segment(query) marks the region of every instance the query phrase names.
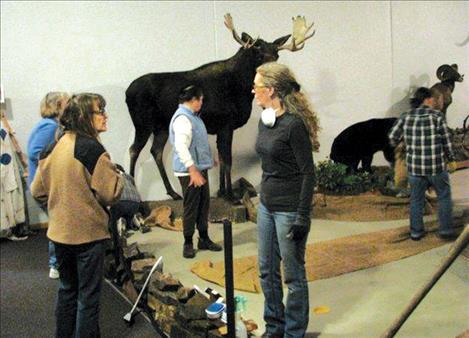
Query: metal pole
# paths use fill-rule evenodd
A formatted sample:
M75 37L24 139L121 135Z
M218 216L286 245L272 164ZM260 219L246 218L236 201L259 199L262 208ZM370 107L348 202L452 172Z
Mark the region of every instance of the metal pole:
M224 218L223 222L224 232L224 247L225 269L225 283L227 314L227 318L228 338L235 338L235 315L234 293L233 270L233 264L232 241L232 224L230 220Z
M392 338L398 331L407 319L431 289L437 282L467 245L469 241L469 226L466 225L465 229L459 236L455 243L451 247L450 251L437 270L427 283L422 287L412 299L406 308L390 327L381 336L381 338Z

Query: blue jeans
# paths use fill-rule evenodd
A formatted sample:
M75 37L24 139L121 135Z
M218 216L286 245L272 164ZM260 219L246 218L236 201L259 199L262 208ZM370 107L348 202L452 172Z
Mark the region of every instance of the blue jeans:
M410 232L412 237L419 237L423 235L425 231L424 229L423 216L425 200L425 191L432 185L435 189L437 194L438 202L439 233L443 235L453 234L454 232L452 225L452 207L451 190L449 180L449 176L447 171L446 171L434 176L417 176L409 175L409 181L411 190L410 203Z
M270 334L284 334L284 337L303 337L306 331L309 319L309 306L308 287L305 268L305 251L307 236L301 241L297 242L286 238L291 226L294 222L297 214L296 212L271 212L260 202L258 209L257 219L258 233L258 249L260 280L265 299L264 306L264 320L266 324L266 332ZM285 307L282 302L283 298L283 290L280 266L281 260L283 264L283 275L284 281L288 288L288 293Z
M58 267L57 260L55 252L55 247L53 242L51 241L50 240L48 244L49 262L49 267L52 268L57 269Z
M100 337L99 322L99 309L102 280L103 280L105 246L106 240L77 245L68 245L55 243L57 259L59 267L60 281L56 309L56 338L66 338L70 337L81 338L95 338Z

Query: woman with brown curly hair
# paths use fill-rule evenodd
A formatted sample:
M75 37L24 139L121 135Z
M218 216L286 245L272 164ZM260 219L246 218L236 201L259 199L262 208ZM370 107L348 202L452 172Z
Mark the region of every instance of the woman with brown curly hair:
M55 245L60 281L56 310L56 337L99 337L99 307L103 270L105 243L110 237L108 230L108 216L107 207L119 200L123 185L123 180L99 139L99 134L107 130L107 114L105 110L105 100L101 95L85 93L73 96L60 119L65 132L52 149L42 155L36 175L31 186L32 195L42 203L47 204L49 215L48 237Z

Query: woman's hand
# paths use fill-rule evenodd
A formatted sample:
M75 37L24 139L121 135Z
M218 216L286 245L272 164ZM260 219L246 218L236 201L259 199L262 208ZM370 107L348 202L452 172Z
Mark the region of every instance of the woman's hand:
M290 230L286 236L288 240L289 239L290 239L294 241L300 241L304 239L308 234L310 230L310 218L306 216L301 216L299 215L293 224L290 228Z

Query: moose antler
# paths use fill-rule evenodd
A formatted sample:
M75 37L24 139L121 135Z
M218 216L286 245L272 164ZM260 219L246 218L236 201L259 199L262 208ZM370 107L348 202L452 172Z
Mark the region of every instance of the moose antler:
M300 50L304 47L306 41L310 38L315 35L315 30L308 36L306 36L314 24L314 22L309 26L306 24L306 20L304 16L302 17L298 15L296 18L292 18L293 22L293 26L292 41L287 45L280 46L277 50L289 50L293 52Z
M224 23L226 27L230 30L232 34L234 39L242 46L246 49L250 48L254 45L257 40L257 39L253 41L252 40L245 42L243 41L235 30L233 20L230 14L231 13L228 13L224 15L225 20Z

